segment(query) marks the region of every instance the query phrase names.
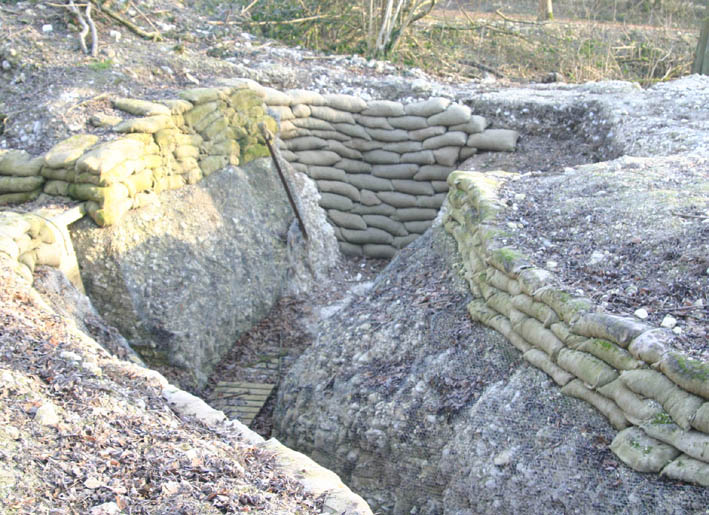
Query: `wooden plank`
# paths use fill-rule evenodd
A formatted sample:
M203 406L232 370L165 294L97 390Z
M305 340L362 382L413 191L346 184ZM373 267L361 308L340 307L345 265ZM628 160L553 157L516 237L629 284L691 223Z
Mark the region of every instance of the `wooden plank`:
M262 383L240 382L219 382L215 388L215 391L219 389L230 388L243 388L261 390L270 390L274 388L275 384L269 383Z
M211 402L216 402L220 401L229 402L239 400L250 400L248 401L259 400L265 402L268 398L270 394L252 394L230 393L225 393L227 394L210 397Z

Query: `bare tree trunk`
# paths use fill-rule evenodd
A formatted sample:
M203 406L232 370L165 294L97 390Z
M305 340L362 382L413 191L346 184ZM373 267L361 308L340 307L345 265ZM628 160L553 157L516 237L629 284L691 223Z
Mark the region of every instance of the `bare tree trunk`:
M552 0L539 0L539 12L538 14L539 20L553 20L553 13Z
M696 51L694 65L692 71L695 73L709 75L709 14L704 20L698 44Z

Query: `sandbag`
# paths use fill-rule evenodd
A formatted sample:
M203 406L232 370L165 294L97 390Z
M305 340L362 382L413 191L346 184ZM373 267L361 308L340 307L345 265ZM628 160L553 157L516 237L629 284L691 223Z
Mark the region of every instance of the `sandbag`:
M536 301L531 297L520 293L512 298L512 303L516 309L517 309L536 319L543 324L545 328L549 328L554 323L558 322L559 318L553 310L544 304Z
M704 402L702 399L685 391L677 386L661 373L653 370L640 369L623 371L620 376L625 385L633 391L645 397L654 399L660 403L678 426L685 430L690 429L690 422Z
M682 455L669 464L663 469L661 474L666 477L680 481L698 484L709 488L709 464L691 458L685 455Z
M610 341L601 339L587 339L582 342L571 347L577 350L589 353L600 359L614 368L620 370L630 370L640 368L645 364L633 358L629 352Z
M626 418L618 406L612 401L585 387L582 381L578 379L574 379L564 386L561 390L564 394L584 400L600 411L616 429L624 429L630 425Z
M640 424L652 419L665 411L657 401L650 399L646 399L635 393L626 386L620 378L615 380L597 389L597 392L615 401L616 403L625 414L627 419L634 424Z
M60 142L52 147L44 156L44 162L47 167L54 168L66 168L74 165L77 160L91 147L96 144L99 140L98 136L89 134L77 134Z
M659 368L663 373L677 384L686 390L709 400L709 363L691 359L681 353L675 352L668 352L662 358L659 363Z
M671 445L693 458L709 464L709 435L693 430L684 430L675 424L657 423L651 421L641 425L642 429L649 435L655 438Z
M591 388L596 388L605 385L618 378L618 372L608 365L595 357L587 353L565 348L560 350L557 361L560 367L572 373Z
M33 157L25 151L19 150L0 150L0 176L4 175L14 177L30 177L39 175L41 167L44 163L44 157Z
M571 326L572 331L579 335L604 339L609 340L627 348L631 341L638 336L650 328L646 325L629 318L601 313L595 313L587 312L580 316Z
M42 188L31 191L18 193L14 193L0 194L0 205L5 205L12 204L29 202L36 199L41 193Z
M625 463L633 469L640 472L659 472L681 453L673 447L647 436L642 430L636 427L630 427L618 433L610 445L611 450Z
M529 363L543 371L553 379L558 385L563 386L575 378L574 376L556 365L549 357L547 354L540 350L536 349L529 349L523 356Z
M37 175L35 176L0 176L0 194L15 193L22 193L34 191L41 187L45 180L42 176Z

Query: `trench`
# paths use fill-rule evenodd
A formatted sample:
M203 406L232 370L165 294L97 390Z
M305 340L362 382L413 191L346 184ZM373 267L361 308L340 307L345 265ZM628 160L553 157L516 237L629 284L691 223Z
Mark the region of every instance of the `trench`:
M257 406L257 410L252 409L253 419L247 421L250 428L265 438L270 438L273 428L273 415L280 384L301 355L318 339L318 324L358 298L365 295L380 272L386 267L390 259L344 256L328 282L319 285L307 295L278 298L266 316L241 335L222 358L208 379L205 387L198 390L174 367L154 366L173 382L205 399L210 405L225 412L229 418L238 418L235 414L241 405ZM612 152L597 142L590 141L583 132L579 112L565 113L566 125L528 127L521 112L516 118L521 135L516 152L479 152L458 165L457 169L482 171L499 170L521 173L560 173L564 168L607 159ZM243 392L235 394L219 386L226 384L273 385L266 393L259 391L259 401L244 400ZM298 449L319 461L317 452L309 453L304 449ZM559 114L555 112L549 121L558 122Z
M368 257L343 256L330 281L317 286L311 294L301 297L286 297L279 299L267 316L241 337L224 357L209 378L207 385L197 393L214 407L224 411L229 416L238 417L238 406L246 404L232 391L224 391L227 384L273 384L272 388L256 415L246 420L250 428L265 438L271 437L273 426L273 412L280 383L296 360L317 338L317 324L333 315L360 296L365 295L378 275L391 260ZM597 145L586 142L581 136L566 133L560 136L549 131L537 130L521 136L516 152L481 152L465 160L458 168L462 170L502 170L519 173L559 173L565 168L598 161L602 157Z

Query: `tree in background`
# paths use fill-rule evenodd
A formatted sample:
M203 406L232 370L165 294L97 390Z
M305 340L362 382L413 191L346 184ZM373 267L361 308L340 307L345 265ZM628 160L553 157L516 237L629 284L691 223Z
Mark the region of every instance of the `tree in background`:
M539 11L538 16L539 20L553 20L553 13L552 0L539 0Z
M708 0L703 22L692 71L694 73L704 74L709 75L709 2Z
M379 57L385 57L395 50L404 32L414 23L429 14L436 4L436 0L367 0L368 37L367 42L368 54ZM376 39L373 35L377 32Z
M293 44L304 44L313 48L339 52L357 51L372 57L380 58L389 56L396 48L405 32L417 21L430 14L438 0L263 0L253 6L251 25L260 27L267 36L281 39Z

